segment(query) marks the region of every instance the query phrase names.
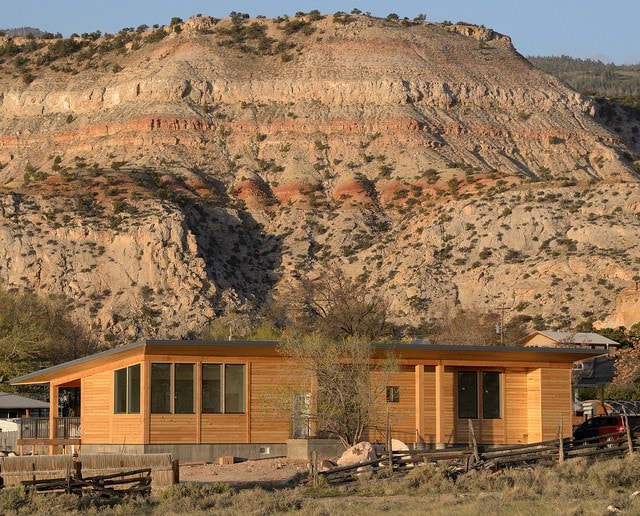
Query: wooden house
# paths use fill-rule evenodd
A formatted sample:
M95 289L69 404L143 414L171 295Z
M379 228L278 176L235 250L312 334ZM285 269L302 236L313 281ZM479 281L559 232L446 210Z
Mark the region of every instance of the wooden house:
M276 342L233 342L144 340L55 366L14 379L13 385L49 384L51 416L42 423L38 434L23 434L19 445L49 445L53 454L62 447L81 447L83 453L116 452L142 453L169 452L181 460L214 460L222 455L252 458L287 455L287 444L292 437L315 438L313 425L307 426L309 432L300 432L302 418L314 417L284 399L302 400L313 390L313 379L302 373L294 362L282 355ZM381 414L389 413L393 436L417 447L439 447L468 443L469 420L473 425L479 443L497 444L528 443L555 438L562 421L565 436L570 436L572 411L571 372L573 363L599 354L589 349L458 346L414 344L376 345L374 359L392 351L401 365L386 385L386 396L375 409ZM59 417L58 396L61 389L79 388L80 413L72 417ZM372 428L367 435L369 440L384 440L384 436Z

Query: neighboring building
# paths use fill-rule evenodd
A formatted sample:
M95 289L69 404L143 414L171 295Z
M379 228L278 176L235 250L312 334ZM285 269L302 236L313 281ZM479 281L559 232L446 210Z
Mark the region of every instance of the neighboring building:
M0 419L12 419L24 417L48 417L49 413L49 403L9 393L0 392Z
M620 347L620 343L596 333L590 332L573 332L551 331L535 331L523 339L523 345L529 347L577 347L593 349L608 350L614 352Z
M522 342L526 347L575 347L601 350L606 353L600 356L577 363L573 373L573 382L575 388L603 386L612 382L615 374L615 353L620 346L618 342L593 332L536 331L524 338Z
M309 412L305 401L313 390L313 381L296 368L296 364L283 356L275 342L148 341L141 341L38 371L12 380L13 385L49 384L51 409L46 435L23 435L19 445L47 444L53 454L60 445L80 445L83 453L110 452L146 453L169 452L181 460L212 460L223 455L251 458L287 455L287 443L293 434L307 436L300 430ZM438 447L469 443L469 419L479 443L494 444L531 443L555 438L562 421L565 436L571 436L572 401L571 374L573 363L602 354L593 350L560 348L453 346L415 344L375 345L374 361L392 351L399 359L400 369L387 384L387 398L376 407L381 415L389 412L393 436L417 447ZM79 388L80 418L58 418L59 392L69 388ZM366 437L374 442L385 437L372 429ZM307 421L311 437L317 437ZM282 403L286 398L296 403Z

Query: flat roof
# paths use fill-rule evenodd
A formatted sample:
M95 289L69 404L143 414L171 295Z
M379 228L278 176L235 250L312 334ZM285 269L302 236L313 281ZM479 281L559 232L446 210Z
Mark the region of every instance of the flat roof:
M571 363L602 355L602 351L580 348L548 348L528 347L447 345L412 343L373 343L374 350L399 352L401 358L420 360L472 360L483 359L507 361L528 361L560 363ZM42 383L47 383L57 376L56 374L91 362L102 361L118 355L142 349L145 354L150 354L166 352L163 348L182 348L183 353L188 355L193 348L226 348L226 352L240 352L246 356L275 356L280 343L275 341L221 341L199 340L143 340L113 348L94 354L59 364L9 380L11 385Z

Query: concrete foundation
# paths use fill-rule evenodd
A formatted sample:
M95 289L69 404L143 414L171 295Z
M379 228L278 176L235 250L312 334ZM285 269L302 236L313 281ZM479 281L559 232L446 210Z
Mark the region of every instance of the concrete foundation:
M289 439L287 442L287 457L295 459L308 459L310 455L313 451L317 452L318 459L329 459L339 457L345 450L344 446L339 440L333 439Z
M287 456L287 444L281 443L273 444L166 444L144 445L114 445L82 444L82 453L90 454L97 453L119 453L132 454L155 453L170 453L173 459L178 459L180 463L201 462L217 462L222 457L235 457L240 460L259 459Z

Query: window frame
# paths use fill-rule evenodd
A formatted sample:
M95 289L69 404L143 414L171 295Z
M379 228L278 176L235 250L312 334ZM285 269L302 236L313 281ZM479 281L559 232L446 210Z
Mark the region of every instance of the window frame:
M396 385L390 385L386 387L386 403L400 403L400 386Z
M482 412L482 419L487 420L499 420L503 418L503 372L494 370L481 370L481 386L482 392L481 396ZM496 375L497 380L494 384L485 380L488 375ZM492 387L496 390L488 391L488 387Z
M456 387L457 399L457 415L458 419L478 419L479 411L479 407L478 390L479 386L478 381L478 370L457 370L457 383ZM469 378L470 383L460 381L463 375ZM469 389L468 394L466 389ZM463 404L468 405L464 407Z
M118 415L125 414L140 414L141 408L141 372L142 370L141 363L137 363L125 367L114 370L113 395L113 413ZM133 374L137 368L137 375Z
M201 377L200 382L201 395L200 408L202 414L247 414L247 363L203 362L200 366ZM205 382L210 382L214 385L215 380L219 382L218 387L210 388L217 398L217 404L215 402L211 405L217 405L218 410L213 410L208 407L205 411L205 405L209 405L210 397L204 395L209 388L205 387ZM233 369L230 368L241 368L241 380L237 386L241 388L235 392L228 388L234 383L230 376ZM218 378L206 378L205 369L216 365L218 372ZM233 410L230 408L233 404L230 396L235 395L239 395L237 404L240 410Z
M196 414L196 362L152 362L150 365L151 371L149 384L150 394L150 404L149 408L150 414ZM192 370L191 379L191 388L190 390L191 398L189 410L178 407L178 397L183 392L181 387L178 386L177 382L176 367L182 368L184 366L191 366ZM154 368L159 366L168 366L169 378L158 378L154 379ZM156 407L157 399L154 399L155 395L163 397L161 411ZM156 382L160 380L166 382L166 385L158 385Z
M462 420L463 419L482 420L502 420L504 417L504 370L489 368L468 369L465 368L461 369L457 369L456 382L456 418ZM461 410L463 401L461 394L461 388L464 384L460 382L463 375L474 375L475 381L475 396L472 389L467 400L470 404L471 410L465 412ZM495 382L488 382L489 377L495 375ZM466 387L472 387L474 383L470 383ZM488 386L492 389L487 391Z

